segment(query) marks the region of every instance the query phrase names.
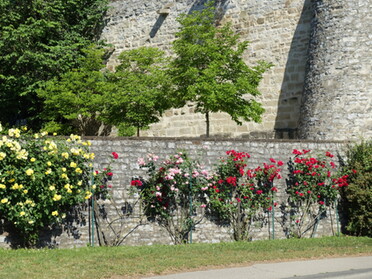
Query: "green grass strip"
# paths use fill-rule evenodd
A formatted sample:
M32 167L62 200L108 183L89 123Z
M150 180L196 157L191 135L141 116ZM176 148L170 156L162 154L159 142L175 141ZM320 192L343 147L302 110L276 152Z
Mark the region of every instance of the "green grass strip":
M98 278L130 278L200 269L248 265L258 262L284 261L294 259L316 259L320 258L365 255L372 255L372 239L363 237L327 237L323 238L303 239L293 239L247 242L237 242L213 244L199 244L172 246L161 245L144 246L101 247L72 249L10 250L0 249L0 278L14 279L19 278L37 279L45 278L52 279L63 278L87 278L91 279Z

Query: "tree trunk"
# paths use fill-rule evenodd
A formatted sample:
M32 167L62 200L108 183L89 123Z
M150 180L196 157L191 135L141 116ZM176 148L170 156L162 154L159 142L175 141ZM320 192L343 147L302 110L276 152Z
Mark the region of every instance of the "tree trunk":
M209 115L209 111L207 111L205 115L206 117L206 137L209 137L209 130L210 126Z
M137 127L137 137L140 137L140 129L141 128Z

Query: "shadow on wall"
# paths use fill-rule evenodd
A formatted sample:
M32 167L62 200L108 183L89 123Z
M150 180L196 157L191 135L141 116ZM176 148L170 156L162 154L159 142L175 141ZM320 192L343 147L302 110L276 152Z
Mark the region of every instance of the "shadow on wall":
M228 8L228 4L232 1L230 0L214 0L215 2L216 16L217 22L220 22L224 16ZM195 11L203 9L207 3L213 1L211 0L195 0L188 12L188 14L190 14Z
M67 211L66 217L61 225L52 225L39 232L39 239L36 245L36 248L59 248L59 242L65 242L69 240L72 244L70 245L71 247L75 246L75 240L79 246L82 241L82 230L87 231L87 227L90 228L90 216L86 214L88 210L87 204L83 204L72 207L68 213ZM0 219L0 230L1 242L3 242L3 246L15 249L23 247L22 240L16 237L17 233L15 232L13 227L9 222L7 223ZM90 229L88 238L90 239ZM64 237L64 241L59 238Z
M154 38L159 30L166 19L170 11L170 9L173 5L173 3L172 3L165 5L160 9L157 11L159 15L149 34L150 38ZM228 4L231 0L215 0L216 16L217 23L221 21L225 14L227 9ZM200 10L204 8L206 3L207 3L213 0L195 0L191 7L187 13L190 14L195 11Z
M311 21L314 15L314 8L313 4L314 0L305 0L301 14L295 31L292 39L284 72L284 76L278 101L278 109L274 127L275 131L275 138L280 139L293 139L297 138L297 132L300 113L301 102L304 86L306 68L311 29Z

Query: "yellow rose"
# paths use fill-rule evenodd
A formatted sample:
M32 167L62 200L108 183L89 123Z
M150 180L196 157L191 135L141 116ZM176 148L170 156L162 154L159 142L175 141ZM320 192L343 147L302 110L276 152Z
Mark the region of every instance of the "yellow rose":
M28 190L24 190L23 193L26 194L28 193Z
M3 204L8 202L8 199L7 198L3 198L1 201L2 204L3 202Z
M35 162L36 160L36 158L32 157L30 160L31 162Z
M72 186L69 184L65 184L64 187L66 189L68 189Z
M54 131L53 136L57 136L57 133L55 132Z
M6 189L6 185L2 184L0 184L0 189Z
M67 170L67 169L63 167L62 170L64 172L68 171Z
M81 181L82 180L78 181L77 185L80 186L81 186L83 182Z
M24 216L26 213L23 211L21 211L19 215L22 216Z
M52 164L49 160L47 163L48 166L51 166Z
M35 221L31 220L27 222L30 224L33 224L34 222Z
M75 162L71 162L70 165L70 167L75 168L77 167L77 164Z
M75 172L80 173L82 173L82 170L79 168L77 168L76 167Z
M58 201L62 199L60 198L63 196L56 194L55 194L53 198L54 201Z
M58 211L53 211L52 214L54 216L58 216Z
M53 185L49 187L50 192L51 191L55 190L55 186Z
M53 171L49 168L45 173L47 175L51 174L52 172Z
M61 174L61 178L65 179L69 179L68 178L67 174L63 173Z
M92 194L90 191L86 191L86 194L85 199L87 199L91 198Z
M69 155L67 152L62 152L64 153L60 153L62 154L60 155L66 159L68 159Z
M0 160L2 160L6 157L6 153L2 152L0 152Z
M31 169L27 169L26 172L27 175L30 176L34 174L34 171Z

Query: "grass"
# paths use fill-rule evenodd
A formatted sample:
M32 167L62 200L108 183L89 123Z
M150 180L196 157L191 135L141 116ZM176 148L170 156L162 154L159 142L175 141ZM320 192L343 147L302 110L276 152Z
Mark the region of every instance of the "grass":
M142 246L102 247L70 249L10 250L0 249L0 278L14 279L19 278L46 278L50 279L65 278L135 278L153 275L210 268L240 266L260 262L286 261L293 259L314 259L318 258L366 255L372 255L372 238L359 237L327 237L314 239L297 239L209 244L198 244L174 246Z

